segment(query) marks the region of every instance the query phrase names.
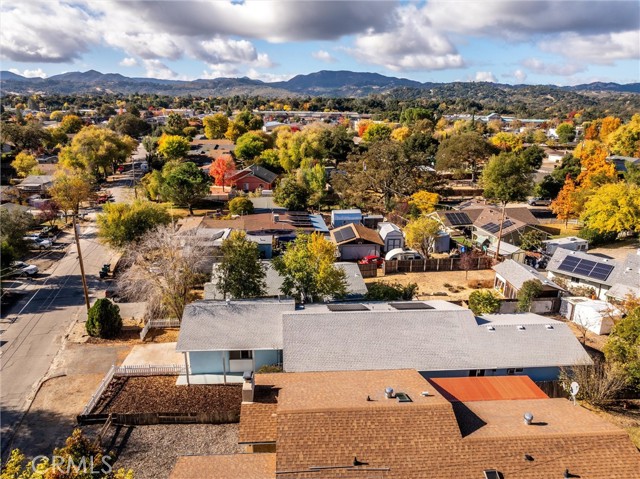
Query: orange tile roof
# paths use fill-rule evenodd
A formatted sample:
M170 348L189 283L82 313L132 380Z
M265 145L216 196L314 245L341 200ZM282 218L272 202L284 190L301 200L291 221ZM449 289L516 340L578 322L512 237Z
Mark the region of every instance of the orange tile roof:
M472 401L514 400L531 399L545 399L549 397L527 376L494 376L489 377L445 378L434 378L429 380L445 398L451 401L467 402Z
M267 453L263 454L237 454L202 456L182 456L178 458L169 479L263 479L275 477L275 467L276 461L275 454Z

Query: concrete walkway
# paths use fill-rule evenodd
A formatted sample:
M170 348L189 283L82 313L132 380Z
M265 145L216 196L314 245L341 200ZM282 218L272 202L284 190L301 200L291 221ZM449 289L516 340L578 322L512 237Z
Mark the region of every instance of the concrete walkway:
M124 361L123 365L131 366L138 365L151 365L155 366L178 365L184 365L184 355L175 351L177 343L172 342L168 343L163 343L135 345Z

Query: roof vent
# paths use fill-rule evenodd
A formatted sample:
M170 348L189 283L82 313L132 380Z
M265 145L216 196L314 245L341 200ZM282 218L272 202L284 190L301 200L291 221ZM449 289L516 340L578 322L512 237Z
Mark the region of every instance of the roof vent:
M495 327L491 325L489 325L485 327L488 329L486 330L491 331L495 331Z
M524 421L526 425L531 425L533 420L533 414L530 412L526 412L524 415Z
M424 398L425 397L431 396L430 395L429 391L422 391L421 394Z
M552 330L554 329L553 325L549 324L546 324L545 327L547 330Z
M394 392L393 388L389 387L388 386L385 390L385 396L387 399L394 398Z
M524 325L518 325L518 330L523 331L526 329Z

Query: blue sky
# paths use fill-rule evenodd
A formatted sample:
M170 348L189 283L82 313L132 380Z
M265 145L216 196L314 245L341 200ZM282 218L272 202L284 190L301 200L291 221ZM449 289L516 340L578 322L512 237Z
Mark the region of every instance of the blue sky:
M1 69L28 76L50 76L69 71L95 70L132 76L181 79L246 76L267 81L285 80L297 74L326 70L369 71L423 81L493 81L503 83L557 84L562 85L601 81L640 82L640 2L608 0L429 0L420 2L364 1L176 0L3 0L0 10L1 19L0 44Z

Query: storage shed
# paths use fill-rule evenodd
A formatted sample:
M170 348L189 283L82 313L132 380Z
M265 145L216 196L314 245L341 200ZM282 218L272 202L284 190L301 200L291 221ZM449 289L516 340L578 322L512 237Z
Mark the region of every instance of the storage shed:
M337 228L345 225L350 223L359 224L362 222L362 213L360 209L348 209L344 210L333 210L331 213L331 223L332 227Z
M395 224L387 222L383 222L378 225L378 233L384 242L383 251L388 252L397 248L404 248L405 244L404 236L400 228Z

